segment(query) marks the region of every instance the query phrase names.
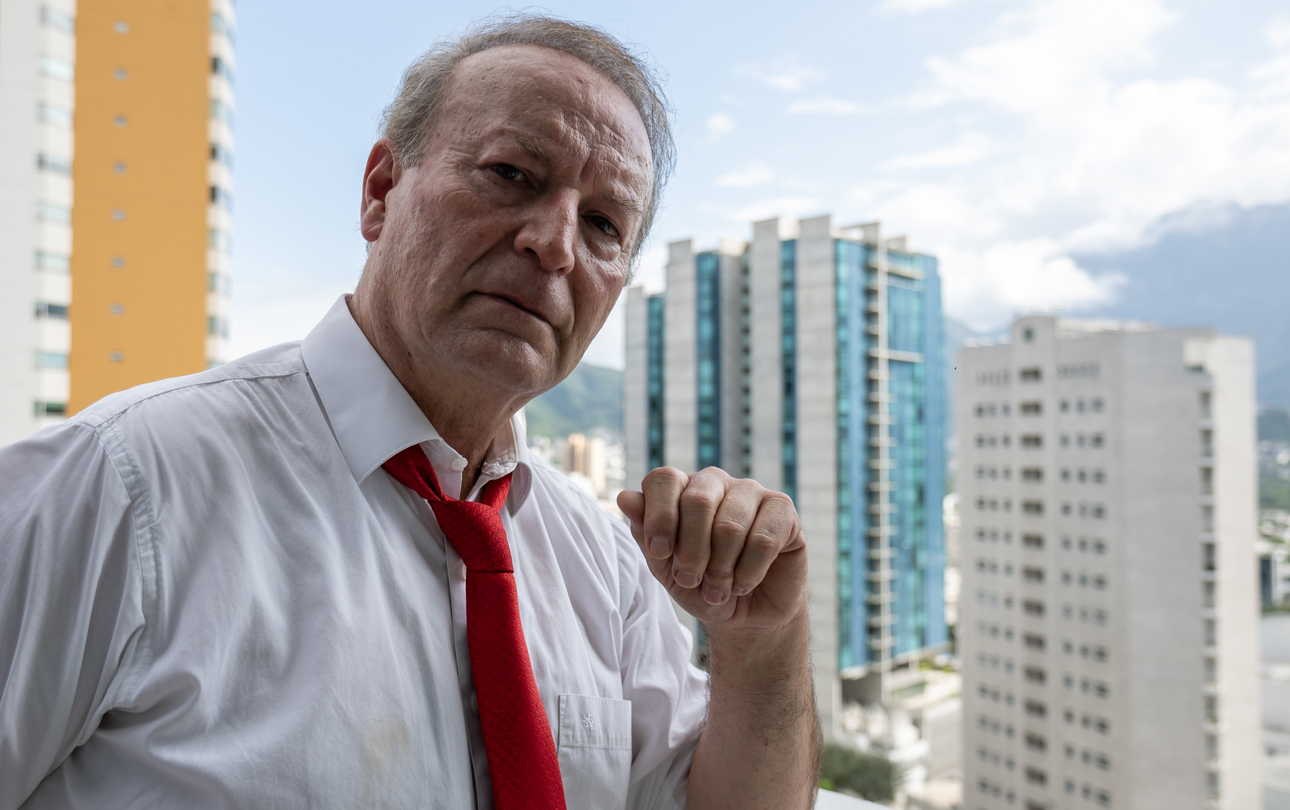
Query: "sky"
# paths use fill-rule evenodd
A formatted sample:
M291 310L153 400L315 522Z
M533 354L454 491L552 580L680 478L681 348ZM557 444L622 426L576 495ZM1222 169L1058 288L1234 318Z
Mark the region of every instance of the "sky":
M703 3L659 0L628 4L561 2L533 8L602 27L648 54L663 77L672 106L679 160L637 277L650 289L661 289L666 243L692 237L698 250L716 246L719 238L749 239L754 219L832 215L837 226L882 220L884 235L907 235L913 248L940 257L946 313L981 332L997 331L1019 312L1091 310L1115 302L1122 277L1081 267L1076 256L1142 248L1159 231L1151 226L1170 214L1231 204L1246 208L1290 201L1290 7L1282 0L878 0L870 2ZM251 1L238 4L237 129L232 349L235 355L304 336L341 292L351 291L364 263L364 243L357 229L362 169L403 69L435 41L505 7L479 2ZM620 306L583 360L621 368L623 327Z

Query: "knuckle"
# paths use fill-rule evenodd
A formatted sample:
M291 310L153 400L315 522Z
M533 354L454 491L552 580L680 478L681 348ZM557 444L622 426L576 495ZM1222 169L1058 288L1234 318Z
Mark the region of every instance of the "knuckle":
M727 518L719 518L713 522L712 529L712 536L714 540L727 542L739 540L743 538L746 532L746 527L740 522L736 520Z
M779 543L776 537L771 534L764 531L759 531L754 533L748 538L747 545L750 549L760 553L766 553L773 554L779 549Z
M681 493L678 500L679 507L691 512L715 507L716 499L712 493L698 487L690 487Z
M678 482L682 479L682 475L680 471L671 467L655 467L646 474L645 479L655 483L661 483Z

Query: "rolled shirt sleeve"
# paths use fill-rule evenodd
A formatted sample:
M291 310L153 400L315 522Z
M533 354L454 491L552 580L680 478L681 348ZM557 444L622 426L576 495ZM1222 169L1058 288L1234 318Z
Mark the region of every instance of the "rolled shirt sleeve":
M136 534L140 513L126 486L132 474L123 455L114 462L97 430L84 424L68 423L0 448L0 810L19 807L54 769L88 739L124 688L144 627L144 579Z
M653 578L640 551L624 524L615 522L615 531L619 536L619 558L624 602L622 674L623 696L632 703L633 760L627 806L631 810L671 810L684 807L690 766L706 717L708 698L707 675L690 664L692 638L688 630L680 624L665 589Z

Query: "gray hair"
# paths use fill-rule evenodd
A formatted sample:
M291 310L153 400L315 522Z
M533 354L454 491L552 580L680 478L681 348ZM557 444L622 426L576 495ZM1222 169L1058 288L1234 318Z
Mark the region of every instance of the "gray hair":
M535 45L573 56L613 82L633 103L645 126L651 149L654 171L651 196L636 243L632 247L633 266L650 230L659 207L662 191L675 166L675 146L671 135L670 110L658 77L642 56L600 28L543 15L520 13L485 18L454 39L441 39L405 71L397 96L383 112L381 134L392 142L400 164L413 167L421 160L456 65L471 55L502 45Z

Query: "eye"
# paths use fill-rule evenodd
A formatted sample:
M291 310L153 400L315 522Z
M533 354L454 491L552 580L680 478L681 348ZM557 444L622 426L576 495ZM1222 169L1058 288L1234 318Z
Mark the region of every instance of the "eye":
M506 180L516 182L523 182L526 178L524 172L509 164L498 164L492 167L493 171Z
M607 235L612 236L617 236L619 232L613 222L599 215L592 215L586 218L593 226Z

